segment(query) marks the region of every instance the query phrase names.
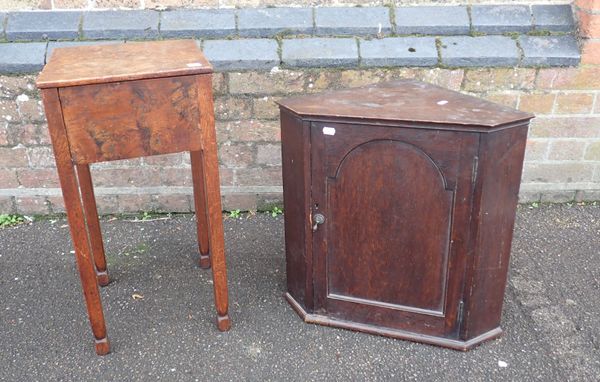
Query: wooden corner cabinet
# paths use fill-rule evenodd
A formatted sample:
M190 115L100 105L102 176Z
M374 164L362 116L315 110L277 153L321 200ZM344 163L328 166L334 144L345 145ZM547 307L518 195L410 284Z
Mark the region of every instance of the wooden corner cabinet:
M529 121L533 115L418 81L407 80L288 99L280 101L281 121L288 301L306 322L338 327L465 350L501 334L500 323L522 167Z

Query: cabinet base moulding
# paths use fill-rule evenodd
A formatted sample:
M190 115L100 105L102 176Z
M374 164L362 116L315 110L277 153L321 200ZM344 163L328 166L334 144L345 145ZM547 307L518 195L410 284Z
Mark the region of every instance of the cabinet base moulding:
M366 324L334 319L323 315L308 313L304 309L289 293L285 293L284 297L294 310L302 319L306 323L314 324L345 329L404 340L439 346L461 351L467 351L472 349L487 341L498 338L502 333L502 329L498 327L467 341L448 339L425 335L402 330L380 327Z

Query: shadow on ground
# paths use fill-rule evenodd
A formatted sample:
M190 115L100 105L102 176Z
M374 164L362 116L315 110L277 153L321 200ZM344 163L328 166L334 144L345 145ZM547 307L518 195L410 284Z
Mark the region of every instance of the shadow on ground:
M113 353L101 358L95 355L65 221L44 221L0 230L0 380L15 381L94 380L132 381L141 380L222 381L394 380L441 381L596 381L600 373L600 206L553 205L533 209L522 205L519 210L503 319L504 336L466 353L303 323L281 297L285 289L285 263L282 218L263 214L225 221L230 291L232 330L226 334L216 331L210 271L197 268L194 221L190 215L148 222L102 221L112 283L101 291ZM133 294L143 295L143 299L132 299ZM498 361L507 362L507 367L500 367Z

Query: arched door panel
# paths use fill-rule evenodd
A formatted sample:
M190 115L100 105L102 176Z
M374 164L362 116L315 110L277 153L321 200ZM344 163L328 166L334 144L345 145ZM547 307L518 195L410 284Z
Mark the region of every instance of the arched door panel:
M311 208L313 216L321 213L326 220L314 229L312 250L314 311L336 319L435 335L447 334L458 329L466 254L464 248L469 239L469 230L453 230L457 220L463 228L468 225L470 213L473 164L473 153L466 148L476 148L477 136L452 132L364 125L313 123L311 130Z
M387 304L398 309L430 311L435 314L443 314L453 193L446 189L444 178L435 164L428 156L416 147L400 141L378 140L362 144L352 150L339 165L335 178L328 180L329 229L330 234L327 258L328 294L335 298L361 301L368 304Z

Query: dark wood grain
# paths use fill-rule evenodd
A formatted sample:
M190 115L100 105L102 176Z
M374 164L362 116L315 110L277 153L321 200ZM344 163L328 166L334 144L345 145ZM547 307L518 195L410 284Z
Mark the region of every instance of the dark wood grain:
M372 140L355 147L339 165L335 178L328 179L329 231L327 262L328 293L344 301L372 304L384 303L400 309L404 307L426 310L443 315L447 268L450 244L451 218L454 190L446 189L444 177L435 163L421 150L402 141L382 140ZM364 255L370 253L377 254L373 256Z
M303 121L288 113L281 113L281 132L282 138L287 144L282 146L282 162L286 169L283 174L284 211L285 231L285 242L287 258L286 265L287 291L305 307L312 310L312 281L311 254L312 246L308 244L311 239L309 219L311 209L310 204L310 185L305 175L310 172L310 130L302 125Z
M88 241L88 237L82 205L73 164L71 160L68 141L61 111L57 89L47 89L42 91L42 95L56 162L60 182L74 247L77 266L79 272L89 318L95 339L95 346L97 354L102 355L109 353L110 349L109 343L107 338L105 322L92 254Z
M171 40L167 41L130 42L126 44L96 45L61 48L54 49L52 54L37 80L38 88L63 87L153 78L161 78L175 76L185 76L206 73L212 73L212 67L199 49L194 40Z
M477 98L414 80L402 80L367 86L363 88L338 90L312 95L290 98L279 101L280 105L308 120L315 120L325 116L331 119L350 118L355 120L368 120L377 124L384 121L407 122L418 126L423 123L430 124L439 124L440 129L488 130L519 121L525 121L531 119L533 115Z
M441 336L456 331L458 316L457 306L462 286L454 279L461 278L464 271L465 257L457 256L451 238L467 241L466 232L456 228L469 221L455 221L454 216L468 216L470 197L461 193L466 202L454 202L457 189L470 189L471 163L461 164L459 151L447 150L449 144L455 147L472 146L470 152L475 152L478 140L475 134L461 134L457 132L391 128L372 126L366 129L359 125L313 123L311 132L312 164L312 202L328 220L313 235L315 311L324 311L331 317ZM335 135L325 135L322 128L335 128ZM450 266L463 271L449 273Z
M529 115L414 81L406 81L281 101L284 202L286 209L285 229L288 287L287 300L306 322L338 327L465 350L501 335L500 320L510 249ZM444 96L451 107L438 110L426 105L438 96ZM312 229L315 214L322 214L326 221Z
M463 331L464 338L470 338L500 326L504 293L506 285L515 217L527 135L527 125L517 128L482 136L479 157L478 181L475 190L479 200L473 210L473 220L476 225L473 237L474 254L469 269L468 280L466 284L465 297L466 311L468 315Z
M186 76L116 83L91 85L63 88L59 90L72 155L77 163L88 163L178 152L189 150L196 151L201 149L201 134L199 124L198 97L195 76Z

